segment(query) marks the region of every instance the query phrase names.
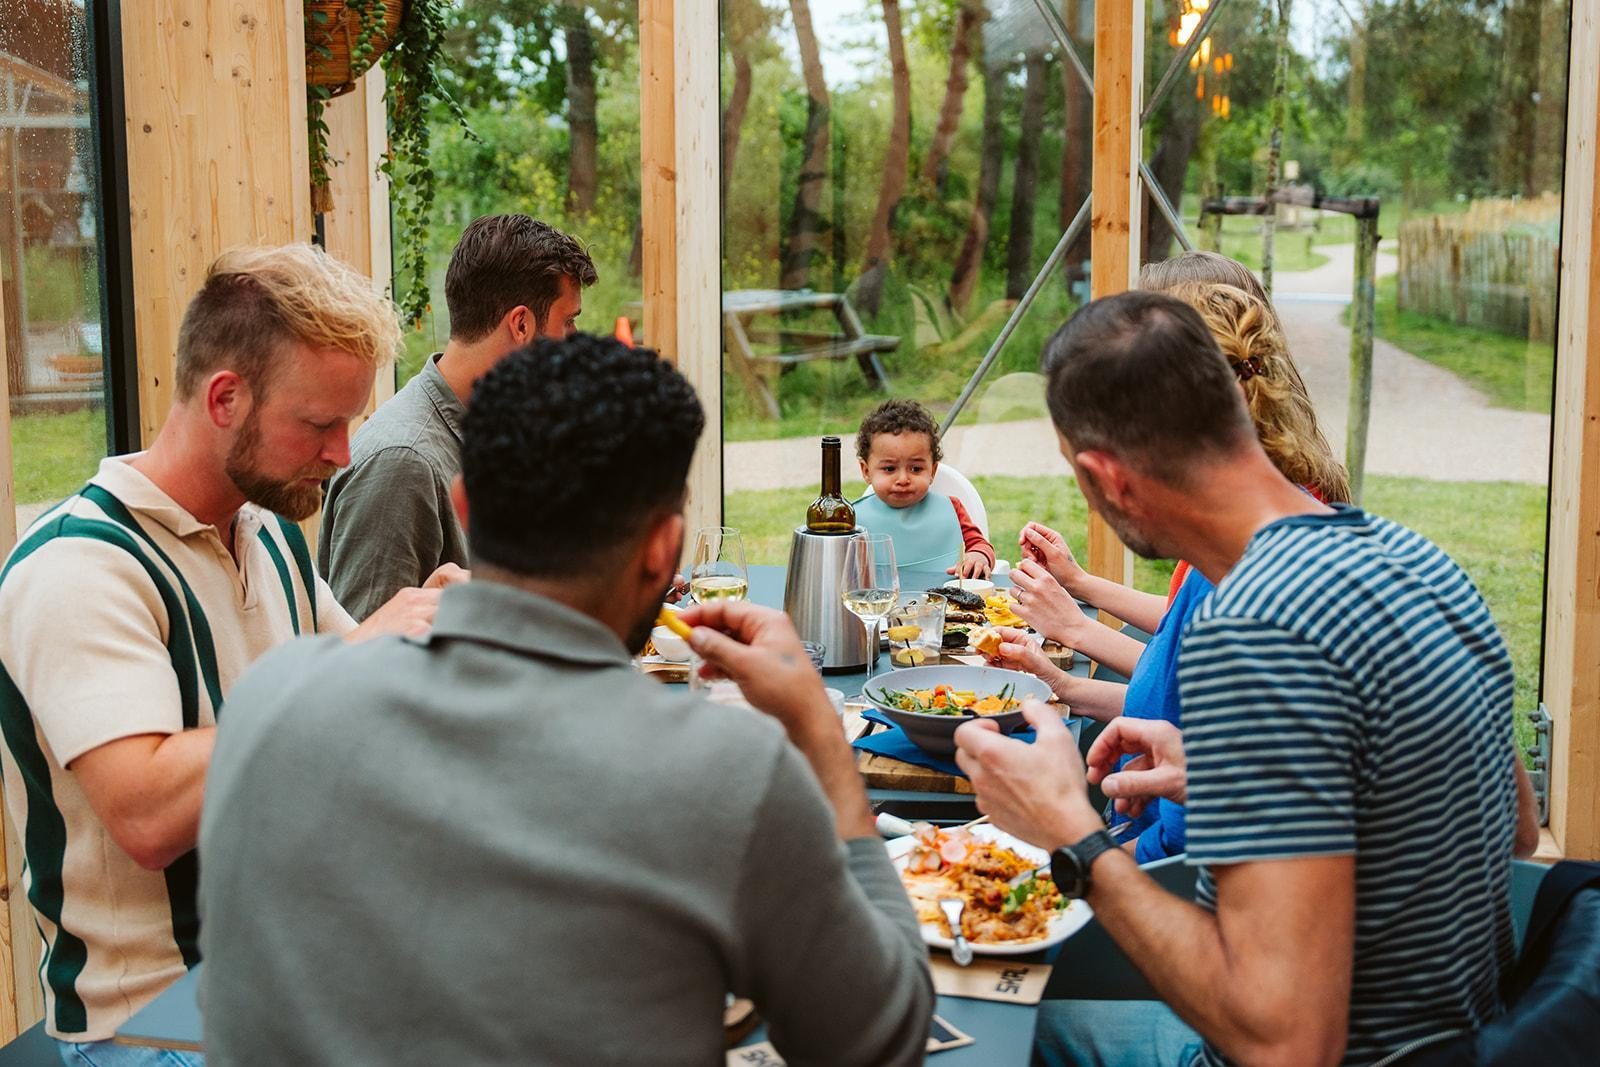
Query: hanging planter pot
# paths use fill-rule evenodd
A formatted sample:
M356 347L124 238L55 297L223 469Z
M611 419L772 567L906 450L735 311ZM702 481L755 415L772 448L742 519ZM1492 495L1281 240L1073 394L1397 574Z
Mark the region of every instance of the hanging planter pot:
M334 208L327 169L332 165L326 150L327 129L322 110L328 100L353 90L356 80L366 73L395 40L407 12L408 0L304 0L304 28L309 122L311 137L311 197L313 212L326 213Z
M327 89L329 97L341 95L354 87L355 81L371 67L394 39L404 18L408 0L304 0L307 85Z
M444 87L444 40L455 0L303 0L307 71L306 87L311 207L319 214L333 210L328 171L339 162L329 155L326 102L351 88L381 57L386 76L385 104L389 146L376 167L387 178L395 231L394 287L404 320L419 327L430 308L426 273L430 214L434 193L434 174L429 164L430 112L448 116L464 136L475 139L458 105Z

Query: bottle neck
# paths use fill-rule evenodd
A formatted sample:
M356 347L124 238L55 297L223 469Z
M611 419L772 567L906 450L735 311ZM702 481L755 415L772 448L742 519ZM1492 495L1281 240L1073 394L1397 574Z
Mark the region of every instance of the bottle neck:
M821 482L821 492L823 496L841 497L841 448L836 445L824 445L822 455Z

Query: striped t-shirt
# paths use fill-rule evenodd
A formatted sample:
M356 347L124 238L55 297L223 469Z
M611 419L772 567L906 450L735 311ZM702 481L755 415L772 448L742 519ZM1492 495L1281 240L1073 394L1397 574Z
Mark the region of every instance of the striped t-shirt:
M1369 1063L1416 1040L1483 1025L1500 1011L1497 983L1515 953L1507 895L1515 815L1512 725L1512 673L1507 650L1480 595L1460 568L1428 540L1392 522L1342 506L1331 515L1297 516L1273 523L1254 534L1242 558L1197 612L1183 640L1178 668L1188 769L1187 846L1191 864L1222 865L1310 856L1355 855L1355 940L1346 1064ZM1199 902L1215 909L1216 885L1208 868L1199 878ZM1208 1062L1224 1062L1219 1050L1207 1047Z
M196 858L192 851L158 872L142 869L116 844L88 801L70 764L82 754L121 738L211 726L235 681L263 653L303 632L344 633L354 625L314 573L306 543L297 526L248 504L236 514L232 556L214 527L198 521L123 458L111 458L86 487L41 517L19 541L0 572L0 696L5 802L26 846L24 884L45 942L39 967L50 1034L81 1041L101 1040L197 961Z

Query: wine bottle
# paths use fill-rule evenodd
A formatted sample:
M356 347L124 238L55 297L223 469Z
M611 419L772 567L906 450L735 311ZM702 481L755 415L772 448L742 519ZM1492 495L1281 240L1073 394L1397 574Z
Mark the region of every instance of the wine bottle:
M852 533L855 528L855 510L841 494L841 440L834 436L822 437L821 495L807 508L806 527L810 533L828 535Z

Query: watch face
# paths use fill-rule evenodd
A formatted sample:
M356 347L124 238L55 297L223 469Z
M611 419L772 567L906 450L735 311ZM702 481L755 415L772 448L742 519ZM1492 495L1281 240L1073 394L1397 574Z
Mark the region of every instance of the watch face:
M1087 887L1086 873L1077 855L1070 849L1061 848L1054 851L1051 858L1052 879L1063 896L1069 899L1080 899L1085 894Z

